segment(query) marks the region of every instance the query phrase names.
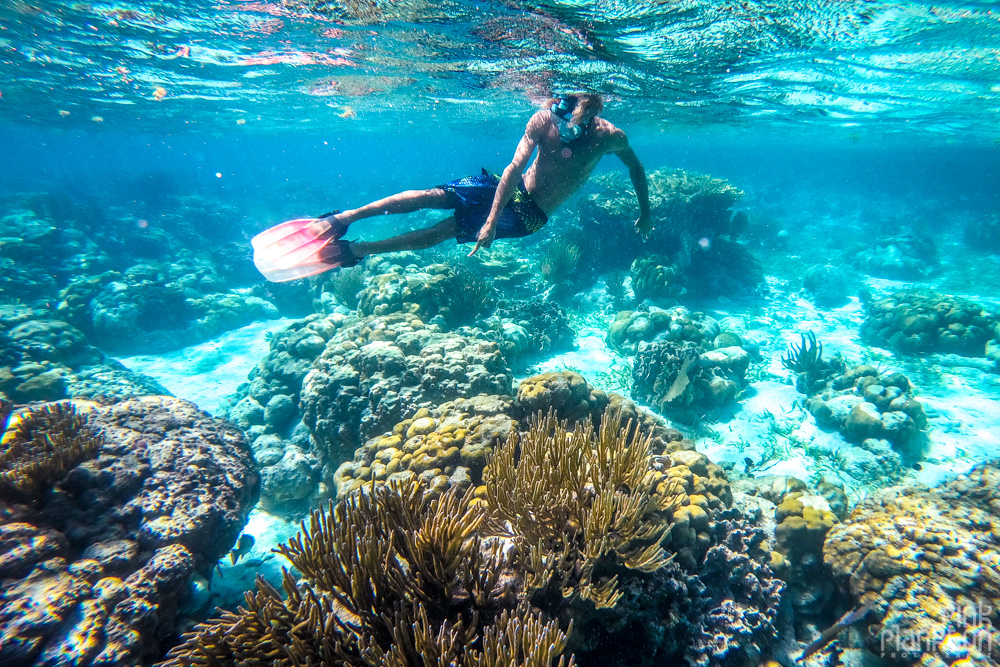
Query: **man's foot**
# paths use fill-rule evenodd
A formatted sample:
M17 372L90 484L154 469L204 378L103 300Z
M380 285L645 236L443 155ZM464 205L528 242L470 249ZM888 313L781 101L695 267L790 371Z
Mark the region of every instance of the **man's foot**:
M320 215L319 220L325 220L330 226L330 238L337 240L342 238L346 233L350 223L345 222L336 217L343 212L338 210Z
M343 268L355 267L364 257L356 255L353 251L351 242L342 240L333 240L321 251L320 255L323 263L327 264L332 268L338 267Z

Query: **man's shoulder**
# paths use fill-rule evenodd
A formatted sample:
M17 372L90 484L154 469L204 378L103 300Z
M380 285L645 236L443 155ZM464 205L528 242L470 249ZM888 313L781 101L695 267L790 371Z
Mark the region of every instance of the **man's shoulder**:
M551 114L548 109L540 109L531 115L525 128L529 130L535 130L545 126L552 122Z
M599 137L603 140L607 142L607 151L613 151L620 150L628 146L628 139L626 133L609 121L600 117L596 117L594 130L596 130Z

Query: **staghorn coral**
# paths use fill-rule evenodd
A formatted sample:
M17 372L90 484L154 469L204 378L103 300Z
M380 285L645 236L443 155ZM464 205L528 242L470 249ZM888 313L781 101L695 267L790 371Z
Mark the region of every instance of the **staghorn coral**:
M371 488L370 493L353 494L334 507L314 511L300 535L278 549L305 577L298 585L286 570L284 581L285 597L260 579L257 592L246 594L247 606L195 627L172 652L164 665L211 664L219 665L268 664L278 667L307 664L379 665L396 666L427 664L484 666L571 667L574 661L561 656L567 639L554 621L545 622L538 611L517 602L502 580L504 559L497 549L485 547L478 531L484 515L469 493L454 489L432 499L421 484L414 480Z
M663 568L670 558L661 545L671 527L666 518L680 506L683 492L677 479L663 480L649 469L649 439L635 431L629 439L630 424L623 429L619 416L606 414L597 433L588 419L569 431L566 422L559 423L552 409L544 418L539 414L526 434L511 433L485 470L487 513L486 529L511 538L527 570L524 584L530 598L543 605L577 596L599 608L613 607L623 597L617 586L616 565L647 573Z
M94 456L103 443L103 435L88 424L87 419L70 403L56 403L30 409L19 415L9 429L5 429L0 444L0 494L14 500L35 501L77 464ZM0 406L0 422L6 422L9 411Z

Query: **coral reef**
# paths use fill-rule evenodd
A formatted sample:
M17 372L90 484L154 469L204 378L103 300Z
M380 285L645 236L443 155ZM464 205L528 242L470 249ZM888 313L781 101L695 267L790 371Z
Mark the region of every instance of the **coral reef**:
M716 320L699 312L692 313L682 306L666 309L651 306L647 310L619 312L609 328L606 341L610 347L623 354L634 355L642 342L652 343L664 341L679 342L688 342L705 347L712 347L715 339L721 332L721 327Z
M0 396L18 403L58 400L69 397L111 400L140 395L169 395L168 391L151 379L129 370L88 343L81 331L64 322L48 318L45 312L33 309L0 306Z
M731 209L745 194L723 179L680 169L670 170L655 170L647 173L652 217L658 231L676 234L684 232L696 236L727 236L735 238L744 230L748 221L746 215L733 215ZM630 184L620 173L594 177L595 183L606 191L589 197L582 209L583 217L603 218L616 221L620 218L626 220L629 225L634 222L634 195L629 194Z
M799 344L791 343L788 352L781 357L782 366L795 374L796 382L796 389L801 393L810 395L823 389L834 374L844 371L845 362L839 355L829 359L823 359L822 345L818 340L813 332L809 331L801 336Z
M857 252L853 261L861 271L877 277L900 280L918 280L931 274L939 265L936 248L932 239L927 236L919 236L912 233L906 232L892 236L882 237L875 240L872 246Z
M682 480L650 473L649 462L649 438L642 438L636 429L630 439L617 414L605 414L598 432L587 419L571 430L557 420L552 408L544 418L539 414L523 436L514 430L496 450L484 473L487 531L510 538L519 559L528 564L524 585L529 599L542 608L565 604L576 596L600 609L614 607L624 594L617 588L620 567L649 574L667 564L668 556L661 545L672 525L666 519L679 511L684 495Z
M847 521L831 528L824 546L824 558L840 588L857 603L874 601L874 611L867 616L868 626L862 634L869 649L898 665L1000 665L1000 633L996 632L1000 594L1000 562L997 557L997 536L995 531L1000 503L1000 471L995 463L986 463L933 490L905 489L898 493L866 501L855 510Z
M576 269L580 256L580 250L578 246L564 239L559 238L552 241L548 244L539 264L540 273L547 282L556 285L571 279Z
M681 170L656 170L648 173L651 213L655 228L645 242L634 230L635 212L635 196L627 179L620 174L599 175L590 180L602 190L580 201L580 226L570 232L568 239L580 248L581 256L578 271L599 273L628 269L632 261L642 255L654 254L670 257L685 253L684 245L702 238L716 240L721 236L736 238L746 227L748 220L744 212L733 214L731 208L743 196L742 192L724 180ZM669 267L671 262L664 260L662 266Z
M279 550L305 577L297 583L286 570L284 582L285 597L260 579L257 594L247 593L247 606L195 627L171 653L163 667L193 664L240 665L265 661L270 665L337 664L362 666L435 664L485 666L572 667L574 661L561 656L567 639L554 620L546 622L538 611L520 604L502 576L507 563L497 550L486 548L478 530L484 515L470 493L454 490L430 499L419 483L413 481L375 488L371 494L354 494L333 508L313 512L308 528Z
M996 315L970 300L925 289L900 291L874 302L870 307L861 328L862 338L866 344L887 346L900 354L913 355L938 352L972 356L984 356L986 345L999 321Z
M563 309L553 301L535 300L503 300L499 302L493 316L484 320L482 326L489 326L485 331L458 329L459 333L496 341L501 348L506 359L513 364L533 355L572 349L575 344L575 334Z
M645 255L638 258L631 265L632 288L638 301L649 300L665 302L673 302L683 298L695 298L740 297L756 295L764 286L763 268L748 250L738 243L720 238L685 250L675 259L662 254Z
M842 306L849 302L848 287L847 279L843 271L837 266L827 264L810 267L803 276L803 288L810 296L817 306L825 308L834 308Z
M0 496L15 501L37 501L57 481L63 478L68 471L83 461L93 457L102 444L102 435L89 427L85 418L80 415L72 404L47 404L18 414L15 424L7 425L12 406L0 400L0 426L4 426L0 455Z
M736 242L717 238L707 243L700 244L690 252L690 264L683 269L683 284L686 295L692 298L745 297L754 297L766 291L764 272L760 263L744 246Z
M424 321L447 328L469 323L482 316L488 315L494 304L494 292L490 283L480 278L468 268L443 264L432 264L423 268L392 266L389 270L373 276L358 296L358 311L360 315L376 315L380 316L396 313L412 314Z
M330 315L312 315L294 323L271 336L268 352L248 375L249 382L241 385L220 412L222 416L229 418L246 433L261 469L263 505L270 511L301 510L318 491L319 477L317 473L318 464L308 430L301 422L300 399L303 380L325 348L328 341L344 328L362 321L357 316L335 313Z
M632 289L638 302L648 300L673 301L685 294L682 282L682 268L664 255L654 254L635 259L631 264L630 271Z
M213 291L223 286L212 278L212 268L191 260L180 260L172 263L150 263L136 264L122 271L109 271L96 275L84 275L70 282L60 293L59 315L90 337L101 342L105 349L122 354L160 352L196 343L233 328L243 326L257 320L278 317L277 307L260 297Z
M477 487L477 494L484 494L483 470L494 448L507 437L512 429L527 428L528 416L553 409L559 417L575 424L586 419L599 426L606 409L610 409L650 440L651 451L659 455L694 448L677 430L667 428L662 420L638 409L634 403L617 394L608 395L591 387L579 373L544 373L525 379L519 386L516 398L483 395L451 401L429 409L421 409L412 417L396 424L390 432L372 438L355 451L353 459L342 464L333 477L340 498L372 481L384 482L416 476L425 481L431 493L438 493L453 486L464 488ZM725 492L718 489L718 475L706 469L704 473L709 479L705 483L725 498Z
M856 365L829 380L825 388L812 394L806 401L806 407L815 417L820 427L838 429L850 442L861 443L869 439L886 440L907 460L915 460L921 457L924 440L921 433L927 426L927 419L922 404L913 397L911 384L903 373L880 373L876 368L866 365Z
M718 415L733 405L746 383L745 375L750 363L749 355L740 347L725 347L707 351L701 347L690 343L670 342L658 342L646 346L639 350L633 364L632 375L633 380L632 397L656 406L657 411L672 419L685 423L694 423L707 416Z
M88 459L78 464L79 455L44 468L43 483L35 484L30 505L0 496L0 663L23 665L61 664L70 655L77 664L100 666L144 664L161 654L186 615L203 611L187 607L196 600L193 591L236 540L257 497L259 483L250 451L239 431L198 411L193 405L175 398L140 398L105 407L77 402L75 418L68 407L33 408L20 422L16 414L3 442L48 438L63 448L67 429L89 444ZM100 434L97 450L92 434ZM25 476L39 473L21 468ZM51 416L39 419L38 409Z
M790 602L799 614L822 611L833 595L833 584L826 575L826 570L823 563L823 545L828 531L839 521L825 498L805 492L793 492L785 495L775 509L775 552L781 556L780 564L772 557L772 568L787 583Z
M382 317L368 317L344 327L333 336L303 382L300 403L305 422L318 445L317 455L329 474L368 438L385 431L401 420L413 416L419 410L450 400L482 394L506 394L510 392L512 379L502 354L495 343L442 332L436 327L426 325L414 315L395 314Z
M369 474L376 490L395 484L421 484L424 499L462 492L487 515L477 533L504 540L514 591L568 630L567 646L580 665L653 665L682 660L698 665L753 665L767 650L775 631L783 584L769 573L765 534L754 525L760 518L726 509L733 500L723 472L661 422L620 397L595 391L576 373L545 374L525 381L515 401L503 396L458 400L398 425L392 432L371 440L356 454L354 462L341 467L342 490L350 498L370 497L372 491L355 474ZM450 447L457 471L466 461L491 462L482 470L474 462L458 484L428 472L401 471L403 458L420 450L426 465L433 446L443 457ZM532 418L533 409L548 405L548 418ZM384 461L399 462L390 473Z
M463 489L482 485L482 474L492 450L516 426L520 408L507 396L479 396L474 398L449 401L430 410L423 408L411 418L401 421L385 434L373 437L355 451L353 459L340 465L333 477L338 496L343 497L373 481L386 482L416 478L423 480L431 494L455 487Z

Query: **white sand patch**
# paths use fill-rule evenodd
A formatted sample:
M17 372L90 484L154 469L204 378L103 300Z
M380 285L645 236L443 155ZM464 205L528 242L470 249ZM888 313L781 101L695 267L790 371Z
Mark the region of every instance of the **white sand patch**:
M210 414L215 412L223 398L234 393L260 359L267 354L269 347L267 334L279 330L294 321L286 318L259 322L225 333L214 339L185 348L159 355L141 355L117 359L126 367L154 378L175 396L191 401Z

